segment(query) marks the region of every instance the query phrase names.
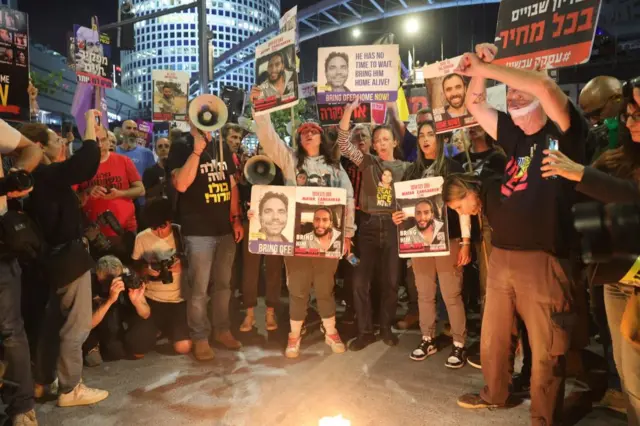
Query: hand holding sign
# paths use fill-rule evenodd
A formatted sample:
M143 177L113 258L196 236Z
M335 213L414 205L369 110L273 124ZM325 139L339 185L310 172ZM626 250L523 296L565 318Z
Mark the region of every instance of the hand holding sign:
M483 43L476 45L475 50L476 54L483 62L488 63L493 62L498 51L498 47L496 45L489 43Z
M472 53L465 53L462 57L455 72L461 75L469 77L479 77L480 75L481 69L484 64L481 60L476 54Z

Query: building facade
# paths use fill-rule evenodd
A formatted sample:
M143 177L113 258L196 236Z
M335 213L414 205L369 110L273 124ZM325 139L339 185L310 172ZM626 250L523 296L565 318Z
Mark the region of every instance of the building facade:
M192 80L197 78L199 67L199 56L198 19L197 12L195 8L134 24L136 50L121 53L122 81L123 87L137 98L143 110L151 111L152 90L151 69L168 69L178 71L185 71L191 74ZM280 16L280 0L207 0L207 24L213 35L212 43L214 51L213 56L217 57L230 48L278 21ZM235 70L224 78L210 83L210 92L220 93L220 88L228 84L248 91L254 83L254 67L253 63ZM134 12L138 16L189 3L194 0L133 0Z

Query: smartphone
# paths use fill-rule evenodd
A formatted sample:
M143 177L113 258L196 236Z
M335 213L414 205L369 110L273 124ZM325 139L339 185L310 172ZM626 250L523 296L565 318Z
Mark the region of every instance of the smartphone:
M559 143L558 139L552 136L548 135L547 138L547 146L549 150L559 151ZM552 176L548 178L546 179L557 179L558 176Z
M97 125L100 126L101 124L101 115L95 115L95 120Z

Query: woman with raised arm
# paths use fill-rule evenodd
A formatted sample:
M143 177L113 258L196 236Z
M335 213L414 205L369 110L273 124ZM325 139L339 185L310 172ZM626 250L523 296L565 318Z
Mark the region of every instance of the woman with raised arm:
M450 355L444 365L449 368L456 369L463 367L466 363L465 342L467 332L465 310L462 298L463 278L463 266L470 262L470 237L471 227L470 216L447 209L448 233L450 244L450 255L440 257L417 257L412 260L418 294L420 325L422 333L422 339L417 348L411 352L410 359L420 362L438 351L434 341L436 334L436 280L438 280L450 321L454 344ZM416 162L409 167L403 177L404 181L440 176L445 177L452 173L460 173L464 170L458 162L445 157L443 140L436 136L434 121L425 121L418 128L418 154ZM430 236L431 241L437 239L436 212L433 203L424 203L416 204L416 213L417 229ZM407 215L401 210L393 213L393 221L397 225L408 219ZM427 210L418 218L419 208Z
M317 123L305 123L298 128L296 134L296 150L290 148L278 135L273 126L269 115L254 116L256 123L256 133L266 155L271 158L282 171L286 186L298 186L297 177L301 173L307 178L303 180L306 186L321 186L347 189L346 235L344 247L345 254L350 251L351 241L355 231L354 220L355 209L352 185L340 162L331 155L331 147L322 128ZM285 354L289 358L297 358L300 352L301 331L306 315L311 286L314 286L319 311L325 331L325 341L332 349L334 353L343 353L346 348L337 331L335 318L336 306L334 296L334 277L338 264L338 259L299 257L285 257L290 303L290 321L291 329ZM260 88L254 87L251 93L252 103L260 94Z

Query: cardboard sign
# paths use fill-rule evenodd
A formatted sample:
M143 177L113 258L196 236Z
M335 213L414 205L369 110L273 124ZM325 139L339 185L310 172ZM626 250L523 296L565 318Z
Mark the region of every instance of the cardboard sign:
M274 111L292 107L298 104L299 95L295 48L296 46L295 31L289 31L273 38L256 49L256 78L257 86L261 91L261 95L255 102L254 109L256 115L268 114Z
M0 118L12 120L28 121L30 117L30 105L28 91L29 79L28 18L27 14L9 8L0 8Z
M393 101L397 99L399 83L399 45L372 45L368 46L346 46L322 48L318 48L318 104L345 104L358 98L364 103Z
M105 34L100 34L93 29L77 25L74 25L74 31L70 46L69 58L70 62L69 65L75 70L78 83L83 83L106 88L113 88L113 66L110 58L111 52L110 37Z
M602 0L510 0L501 2L498 17L495 42L499 49L494 63L501 64L515 68L534 69L544 69L565 67L586 63L590 57Z
M252 214L249 225L248 246L250 253L283 256L294 256L294 233L296 202L296 187L290 186L277 186L255 185L252 188L251 198Z
M447 209L442 198L442 188L444 180L442 176L395 183L396 201L398 210L402 210L408 217L398 228L398 236L399 256L403 258L446 256L450 254L450 245L448 229Z
M153 121L157 122L172 121L170 122L185 121L187 117L188 103L189 73L170 70L152 70L153 92Z
M339 124L344 112L345 106L341 105L319 104L317 107L320 121L322 125L326 125ZM360 104L357 109L354 110L352 114L352 122L357 123L364 123L371 124L371 108L370 104Z

